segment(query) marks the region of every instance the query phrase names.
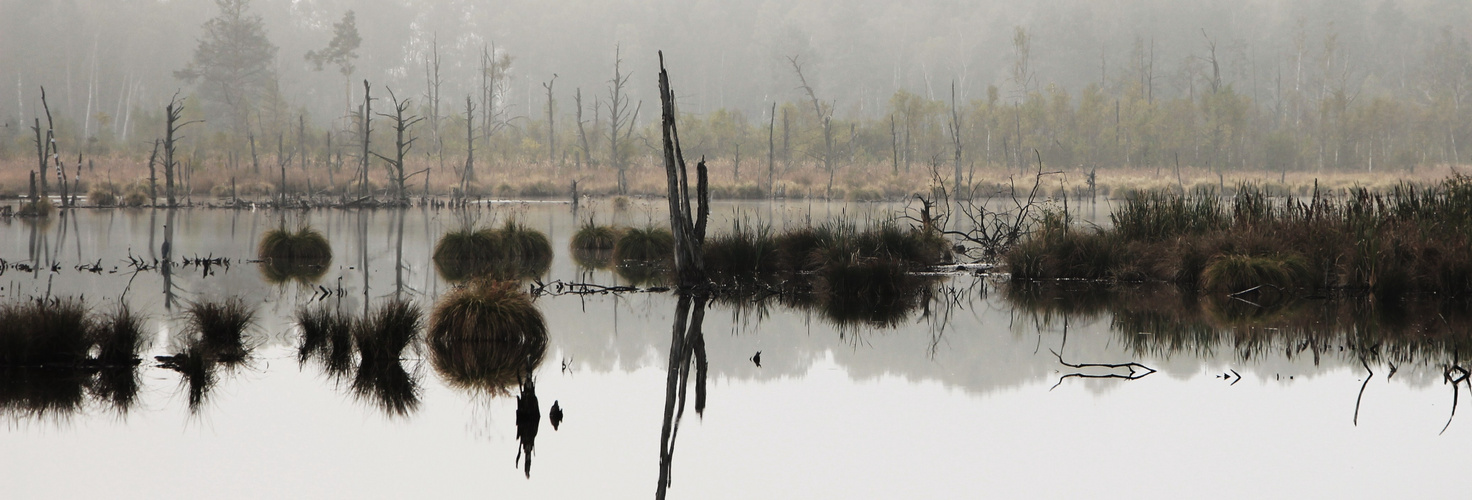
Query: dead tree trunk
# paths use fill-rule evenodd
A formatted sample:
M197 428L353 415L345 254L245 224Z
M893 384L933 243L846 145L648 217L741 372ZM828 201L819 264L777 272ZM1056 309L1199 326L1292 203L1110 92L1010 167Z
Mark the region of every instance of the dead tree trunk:
M460 196L463 200L467 192L470 182L475 182L474 157L474 126L475 108L470 96L466 95L466 119L467 155L461 178L460 189Z
M168 206L172 207L177 205L174 176L178 165L175 156L177 149L177 141L182 138L176 134L188 123L180 123L184 106L175 96L166 107L166 132L163 147L164 157L163 161L165 177L165 189Z
M950 127L951 137L954 147L954 184L953 195L958 201L965 197L969 198L969 194L962 191L963 182L962 159L963 148L961 130L961 116L956 105L955 86L954 81L951 86L951 118Z
M692 207L686 165L681 149L675 119L675 102L664 65L662 52L660 52L659 84L662 112L662 139L664 163L667 176L667 189L672 233L674 237L674 251L676 270L679 277L679 289L684 290L698 289L707 283L702 257L706 226L709 212L708 173L703 158L697 165L696 205Z
M585 165L591 165L592 163L589 144L582 116L583 107L581 103L581 93L579 87L575 93L576 118L581 149L581 152L578 158L578 168L581 169Z
M547 122L548 158L549 164L555 164L556 160L555 155L555 126L554 119L555 103L553 89L557 76L554 72L553 78L542 85L546 90L547 96L547 105L546 109L547 115Z
M641 103L630 116L627 109L629 98L623 88L631 75L624 75L621 71L621 50L616 46L615 73L613 79L609 81L610 106L610 161L617 172L618 190L619 194L627 194L628 189L627 174L627 166L623 160L620 147L631 134Z
M156 139L153 145L153 148L148 161L149 177L149 204L154 206L157 202L157 186L156 163L159 149L161 145L161 141Z
M772 105L771 112L769 119L769 138L767 195L769 199L773 196L774 188L774 182L775 138L775 125L776 105L775 100Z
M899 140L894 115L891 113L890 120L890 128L892 140L892 174L897 176L899 173Z
M368 179L370 159L371 121L371 87L367 79L364 80L365 97L360 109L359 127L362 150L360 158L359 178L360 188L360 199L366 199L369 195Z
M824 150L820 160L824 170L830 176L825 197L831 197L832 187L835 171L833 160L832 115L833 111L831 106L825 113L821 101L817 98L813 89L806 81L802 72L802 68L795 57L788 57L789 61L798 75L801 85L808 96L821 126L824 140Z

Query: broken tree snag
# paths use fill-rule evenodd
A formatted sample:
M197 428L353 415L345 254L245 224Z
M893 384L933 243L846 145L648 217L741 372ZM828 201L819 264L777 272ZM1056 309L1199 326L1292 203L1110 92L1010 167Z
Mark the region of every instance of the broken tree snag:
M707 282L703 266L702 250L708 210L707 170L703 158L697 165L697 207L692 209L689 189L687 168L681 149L675 119L676 115L675 104L661 50L659 54L660 63L659 84L662 112L662 140L664 161L667 177L667 186L671 225L671 232L674 237L674 251L676 270L679 277L679 289L684 290L700 287Z

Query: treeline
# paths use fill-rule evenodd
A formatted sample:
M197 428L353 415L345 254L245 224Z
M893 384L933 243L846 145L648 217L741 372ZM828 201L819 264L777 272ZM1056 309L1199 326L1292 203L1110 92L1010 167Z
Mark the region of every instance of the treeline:
M728 165L734 178L762 184L771 169L816 166L828 174L856 166L902 175L937 164L947 173L1031 169L1037 160L1056 167L1083 170L1128 168L1167 171L1178 165L1224 171L1336 171L1410 170L1421 164L1461 164L1472 146L1472 118L1459 107L1472 91L1472 51L1465 36L1448 26L1422 34L1422 42L1400 48L1398 66L1356 61L1348 52L1363 45L1332 26L1310 29L1301 18L1285 46L1271 57L1257 57L1205 30L1186 57L1166 57L1152 37L1136 36L1123 58L1099 52L1097 81L1072 85L1045 83L1037 68L1047 66L1036 29L1012 26L1005 65L991 83L975 91L975 83L934 81L849 103L837 96L851 96L822 57L769 55L795 90L782 97L679 115L686 153ZM513 71L514 51L488 43L471 52L455 41L456 61L443 58L439 39L420 40L415 60L376 83L357 67L360 38L353 10L319 24L331 26L331 41L297 55L278 48L248 0L217 0L218 12L201 29L193 59L173 73L184 88L185 121L204 120L181 140L180 154L190 168L222 168L232 172L269 172L284 166L382 170L385 157L398 158L399 135L382 112L403 104L408 163L464 172L478 163L623 169L655 159L658 128L639 96L647 80L633 77L625 60L647 58L610 46L608 78L599 86L569 86L553 74L539 81ZM144 161L165 127L163 106L133 103L134 86L123 85L118 102L79 120L64 112L47 121L32 105L23 120L8 120L0 134L0 160L34 159L33 120L51 123L62 155L117 156ZM299 60L340 88L313 88L311 104L285 89L276 72L282 60ZM18 87L23 105L41 85ZM365 113L364 88L377 97ZM324 98L340 111L323 113ZM364 135L365 118L378 123Z

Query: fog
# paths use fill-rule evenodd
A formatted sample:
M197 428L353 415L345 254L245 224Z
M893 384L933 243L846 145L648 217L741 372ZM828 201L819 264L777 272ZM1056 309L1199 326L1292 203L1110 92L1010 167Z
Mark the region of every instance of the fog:
M210 131L234 131L292 121L302 113L313 127L349 128L341 117L357 107L365 78L386 98L388 89L423 105L428 95L427 63L436 47L441 61L439 98L439 118L463 113L465 97L482 94L482 54L510 58L491 105L501 107L506 128L528 132L546 122L547 83L552 80L557 134L573 134L574 92L581 91L585 122L606 114L617 49L633 103L645 103L638 127L655 117L657 52L662 50L674 76L681 112L701 117L721 109L738 112L751 129L765 126L773 103L787 103L807 115L813 108L792 63L799 64L818 101L833 108L834 117L872 129L897 110L895 95L901 90L936 103L969 103L1018 105L1037 95L1042 105L1105 117L1115 129L1078 140L1128 142L1128 121L1132 94L1171 114L1165 102L1176 98L1211 127L1211 96L1229 88L1245 118L1227 125L1254 132L1210 138L1206 142L1239 142L1243 153L1216 159L1217 163L1273 168L1274 159L1246 154L1275 147L1267 132L1289 131L1298 152L1283 161L1298 167L1364 163L1378 154L1412 163L1459 163L1472 123L1454 115L1472 85L1472 61L1467 44L1472 5L1455 0L1239 1L1120 0L976 1L681 1L243 0L246 16L258 16L274 52L269 62L271 95L249 96L242 119L222 119L210 93L177 74L191 63L209 20L222 12L217 2L144 0L2 0L0 4L0 79L9 90L0 95L6 140L1 155L23 154L32 120L45 118L38 91L43 85L60 134L137 150L159 135L152 127L140 133L139 119L156 115L174 94L205 100ZM349 76L330 63L318 71L304 55L325 49L346 12L353 11L361 42ZM1158 153L1126 150L1151 146L1141 137L1117 153L1075 145L1065 163L1135 164ZM1362 123L1399 124L1393 131L1367 131ZM1215 159L1195 152L1188 160L1201 165ZM933 120L937 130L945 123L941 112ZM980 144L990 131L972 133ZM974 111L976 128L986 112Z

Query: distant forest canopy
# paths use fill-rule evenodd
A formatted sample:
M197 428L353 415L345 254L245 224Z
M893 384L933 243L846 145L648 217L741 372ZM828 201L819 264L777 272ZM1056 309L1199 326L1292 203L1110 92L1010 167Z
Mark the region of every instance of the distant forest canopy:
M244 151L254 139L265 152L322 150L328 133L351 156L364 79L371 83L374 112L392 112L394 98L408 102L407 113L425 119L408 130L420 139L412 154L464 155L467 139L475 142L477 160L612 164L650 156L657 141L656 49L664 51L675 82L687 155L764 160L770 140L781 160L881 164L898 170L951 161L958 141L968 165L1025 167L1037 151L1048 164L1069 168L1187 165L1219 169L1376 171L1432 164L1465 164L1472 158L1472 115L1460 107L1472 94L1472 3L1461 0L1235 0L1015 1L731 0L718 2L602 0L125 0L0 0L0 79L11 98L0 97L0 160L35 155L33 123L47 121L39 90L44 86L62 152L145 157L164 130L164 107L176 93L186 102L185 120L206 120L185 132L185 151L204 159ZM390 120L374 115L374 150L392 147Z

